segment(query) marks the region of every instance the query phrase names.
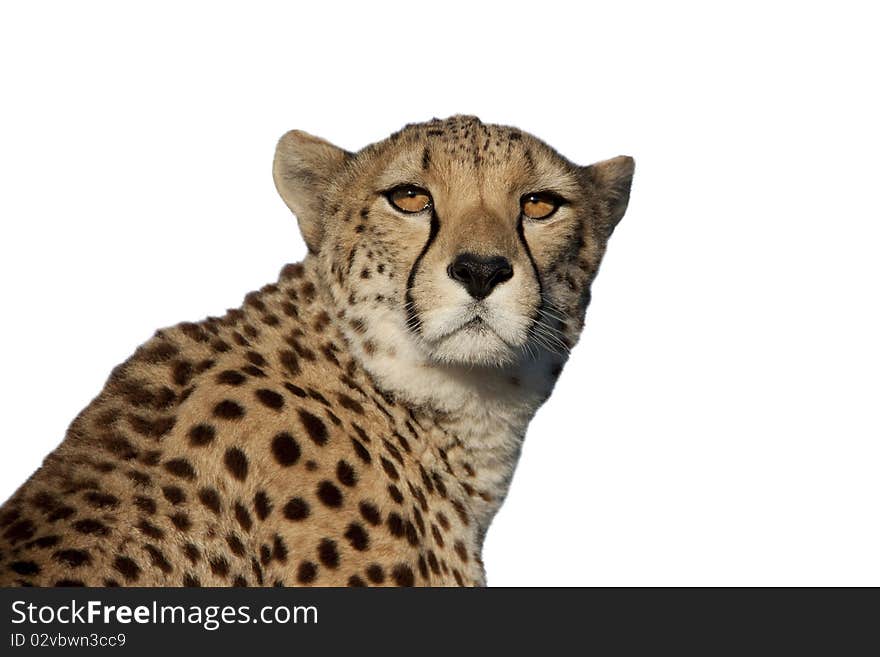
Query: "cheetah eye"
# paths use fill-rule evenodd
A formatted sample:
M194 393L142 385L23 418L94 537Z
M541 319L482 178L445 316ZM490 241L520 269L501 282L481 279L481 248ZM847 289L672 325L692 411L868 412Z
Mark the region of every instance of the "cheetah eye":
M546 219L553 215L565 201L563 198L552 192L532 192L524 195L521 199L521 209L523 216L535 220Z
M409 214L414 214L422 212L430 208L432 204L432 200L428 191L422 188L412 185L400 185L386 192L385 195L388 200L394 207L402 212Z

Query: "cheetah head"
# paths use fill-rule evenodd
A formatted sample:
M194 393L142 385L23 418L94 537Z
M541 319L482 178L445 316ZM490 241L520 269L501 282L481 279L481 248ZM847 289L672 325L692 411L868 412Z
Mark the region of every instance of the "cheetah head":
M626 209L634 164L630 157L619 157L586 167L573 164L541 141L514 128L483 124L475 117L458 117L409 126L383 141L352 153L298 130L285 134L277 146L273 177L283 199L297 217L310 253L320 261L326 285L355 346L366 359L406 352L407 356L441 367L504 367L542 352L566 354L580 333L591 284L611 233Z

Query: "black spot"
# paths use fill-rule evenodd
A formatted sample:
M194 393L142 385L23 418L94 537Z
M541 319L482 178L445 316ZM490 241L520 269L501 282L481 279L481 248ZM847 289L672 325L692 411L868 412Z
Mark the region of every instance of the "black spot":
M397 586L404 587L409 587L414 585L414 575L412 570L407 564L397 564L392 571L392 576Z
M411 521L407 520L404 528L407 541L412 546L418 545L419 541L415 526Z
M297 573L297 580L301 583L305 584L313 582L317 575L317 566L313 563L309 561L304 561L299 565Z
M399 450L391 443L387 439L382 439L383 444L386 450L398 463L403 464L403 457Z
M304 266L300 263L296 263L294 264L286 264L281 271L280 277L285 280L302 278L304 274Z
M390 512L387 518L387 522L388 528L391 534L396 537L401 537L404 533L404 522L401 516L395 512Z
M344 460L340 460L337 465L336 472L337 478L344 486L352 487L356 485L357 477L353 467Z
M172 376L174 383L180 386L184 386L188 384L193 374L193 365L188 361L178 361L172 365Z
M389 494L396 503L401 504L404 499L403 495L399 489L394 485L392 484L387 487Z
M426 532L425 524L421 514L418 508L414 506L413 508L413 512L420 534L424 536Z
M251 292L246 295L245 300L245 304L253 307L262 312L266 312L266 307L263 301L259 297L259 293L255 292Z
M210 338L202 327L197 324L190 322L183 322L178 325L178 328L188 337L194 341L201 342L207 342Z
M239 386L247 380L247 377L243 374L234 370L227 370L217 375L217 383L221 383L230 386Z
M102 509L113 508L119 504L119 499L113 495L94 491L89 491L83 496L87 503L91 506Z
M151 538L158 540L164 538L165 532L160 528L146 520L142 520L138 523L137 527L140 531Z
M381 456L381 464L386 473L391 479L395 480L399 480L399 475L394 465L387 459Z
M254 557L251 557L251 564L252 570L256 579L258 586L262 586L264 582L264 577L262 569L257 561Z
M200 559L201 555L200 551L198 547L192 543L188 543L183 547L183 551L185 555L189 560L193 564L197 563Z
M26 576L31 575L35 575L40 572L40 568L36 562L32 561L16 561L9 564L9 568L14 572L20 575Z
M385 576L383 569L379 564L371 564L366 570L367 576L370 581L376 584L380 584L384 582Z
M186 501L186 496L183 490L176 486L166 486L161 489L165 498L165 499L173 505L177 505Z
M441 512L438 512L437 515L438 520L442 528L447 531L449 530L451 526L449 521L445 514Z
M435 486L438 493L441 497L446 498L448 494L445 484L442 478L434 471L432 478Z
M319 559L322 564L329 568L337 568L339 564L339 555L335 541L325 538L320 541L317 551Z
M305 390L300 387L288 382L283 385L287 390L296 396L301 398L305 398L309 395Z
M221 502L219 494L214 488L201 488L198 493L198 498L203 505L215 514L219 515L221 507Z
M10 525L4 534L5 537L11 540L19 540L29 538L34 535L35 527L31 521L26 519L15 522L20 516L20 512L14 508L4 513L2 526ZM52 507L47 504L46 510Z
M359 503L359 510L363 518L372 525L376 526L381 523L381 515L379 509L373 504L369 502L363 501Z
M242 556L246 553L245 547L243 543L237 535L233 534L229 534L226 538L228 546L233 553L237 556Z
M109 528L102 522L96 519L89 518L79 520L73 523L73 528L78 532L84 534L93 534L103 536L109 534Z
M287 349L289 350L282 350L279 354L279 360L289 373L295 376L296 375L300 374L301 370L298 357L294 351Z
M284 400L282 396L273 390L267 389L259 389L254 393L259 401L266 406L274 410L279 410L283 408L284 404Z
M326 426L321 419L305 410L299 410L299 417L302 424L306 430L311 440L317 445L322 446L326 444L328 440L328 434Z
M294 465L299 459L301 455L301 450L299 445L295 439L287 432L283 432L276 435L272 441L272 452L277 462L281 465L286 467Z
M288 555L288 550L282 538L276 534L273 540L273 558L282 563L286 563Z
M330 407L332 406L330 402L319 392L309 387L308 392L310 397L318 401L325 406Z
M354 549L359 551L363 551L367 549L369 545L369 537L367 533L361 525L357 523L350 523L344 535Z
M327 506L333 508L337 508L342 505L343 497L341 491L331 481L324 480L319 483L317 491L317 495L320 501Z
M129 423L134 430L141 435L153 438L160 438L168 433L173 427L176 421L175 417L160 417L152 420L136 415L129 415Z
M211 342L211 346L213 350L219 353L224 353L230 351L231 347L228 343L221 339L217 339Z
M164 465L165 470L171 474L178 477L191 480L195 478L195 471L192 465L185 458L178 458L167 461Z
M213 412L216 417L228 420L237 420L244 416L245 412L244 408L233 400L225 400L218 403L214 408Z
M53 554L53 558L61 564L72 567L79 567L91 562L91 557L89 553L83 550L75 549L65 549L57 551Z
M145 465L154 466L158 464L162 455L161 451L155 450L147 450L142 454L139 461Z
M300 521L308 517L310 513L310 509L308 504L303 498L296 497L289 500L284 507L283 513L286 518L293 521Z
M145 346L138 350L137 357L146 362L156 364L165 362L180 352L178 347L168 342L158 342L149 346Z
M101 447L118 458L126 461L137 457L138 453L129 440L121 436L111 435L101 439L100 443Z
M224 459L225 466L232 476L240 481L244 481L247 476L248 470L248 461L246 456L242 450L238 448L230 448L225 452Z
M373 460L369 452L366 448L361 442L354 438L350 437L351 442L357 456L365 463L369 464Z
M463 503L459 500L453 500L452 505L460 519L465 526L470 526L470 520Z
M51 522L58 520L65 519L76 513L76 509L65 505L63 505L52 511L47 517L47 520ZM9 536L9 530L7 530L6 536L12 540ZM21 521L25 523L30 521Z
M215 429L211 425L203 424L199 424L192 427L189 432L188 435L190 445L198 447L207 445L215 440Z
M253 523L250 515L246 508L242 504L237 502L234 507L234 513L237 521L242 528L246 531L250 531Z
M189 530L192 524L189 516L182 512L178 512L168 516L171 521L175 526L178 530L185 532Z
M29 547L46 548L54 547L56 545L60 542L60 538L56 535L50 535L37 538L27 544Z
M222 557L215 557L210 560L209 565L213 574L222 577L226 577L229 572L229 565L226 559Z
M333 422L333 424L337 426L341 426L342 422L340 418L334 414L331 410L325 408L325 413L329 419Z
M254 501L254 505L255 511L259 519L263 520L271 513L272 505L270 500L264 491L259 491L255 494Z
M442 534L438 528L435 524L431 523L431 528L434 541L438 546L442 548L445 542L443 538Z
M144 547L150 558L152 565L166 573L170 573L173 569L164 554L159 549L152 545L147 544Z

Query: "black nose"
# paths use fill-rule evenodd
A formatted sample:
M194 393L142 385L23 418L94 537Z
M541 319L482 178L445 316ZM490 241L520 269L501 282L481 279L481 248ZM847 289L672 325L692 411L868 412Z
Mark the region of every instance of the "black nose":
M464 253L457 256L447 270L449 276L463 285L471 296L478 300L483 299L488 296L496 286L510 279L513 275L513 267L506 258L500 256L486 257L470 253Z

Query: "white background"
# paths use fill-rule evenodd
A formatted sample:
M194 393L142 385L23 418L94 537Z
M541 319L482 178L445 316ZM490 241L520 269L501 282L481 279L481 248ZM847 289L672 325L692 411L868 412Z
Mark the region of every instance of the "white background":
M522 127L582 164L624 153L638 160L630 210L614 236L596 285L585 332L553 396L532 423L510 496L489 533L484 553L490 585L880 585L880 420L878 416L880 237L876 19L846 3L736 4L724 12L705 3L525 3L358 3L208 4L160 3L4 3L0 15L0 300L1 499L12 492L61 438L69 421L97 393L111 368L161 326L222 312L305 254L294 220L275 193L270 172L275 141L286 129L301 128L355 150L409 123L462 112Z

